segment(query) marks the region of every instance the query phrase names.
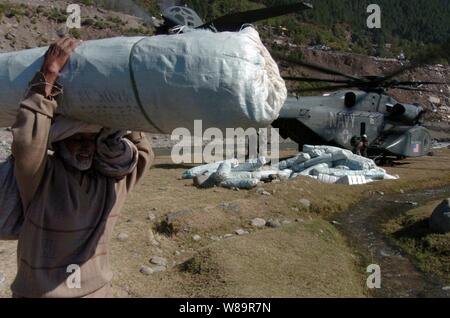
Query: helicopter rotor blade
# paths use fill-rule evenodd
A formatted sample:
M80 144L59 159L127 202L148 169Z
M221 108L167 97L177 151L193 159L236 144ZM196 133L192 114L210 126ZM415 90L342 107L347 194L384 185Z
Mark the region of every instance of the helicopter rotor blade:
M284 76L283 79L287 81L291 81L308 82L319 82L336 83L340 83L349 84L352 82L349 80L344 80L326 79L322 78L304 77L288 76Z
M312 70L320 72L325 74L339 76L344 77L351 80L361 82L365 82L365 80L359 77L348 75L346 74L333 69L314 64L302 61L295 59L295 60L287 56L281 55L283 54L272 53L272 56L290 63Z
M296 12L313 8L312 4L301 2L299 3L289 4L266 8L253 10L242 12L229 14L221 17L217 19L206 23L198 28L203 29L213 27L220 32L225 31L239 31L242 25L272 18Z
M445 59L450 59L450 39L449 39L438 47L420 54L408 65L404 66L385 76L375 81L376 83L380 83L385 82L404 73L418 68L427 64L433 63L435 61L440 58Z
M389 74L380 78L381 79L374 80L374 82L378 83L382 83L387 81L404 73L415 69L421 66L421 64L412 62L411 64L404 66Z
M399 82L395 82L395 85L409 86L424 85L450 85L450 82L440 82L422 81L397 81Z
M438 94L440 93L432 90L431 90L419 88L410 87L398 86L393 86L388 89L396 89L410 91L421 92L434 93Z
M336 85L334 86L326 86L313 88L299 89L294 89L295 92L300 93L310 92L329 91L335 91L341 89L349 88L353 88L356 86L352 85Z
M158 7L159 7L161 11L163 11L170 7L177 6L184 6L184 1L180 0L159 0L158 3Z

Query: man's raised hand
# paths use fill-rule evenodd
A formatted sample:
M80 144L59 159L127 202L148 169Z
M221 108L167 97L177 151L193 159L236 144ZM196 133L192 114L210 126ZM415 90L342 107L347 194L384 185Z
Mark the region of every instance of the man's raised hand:
M70 57L74 51L79 45L82 41L72 38L68 37L64 37L57 42L51 45L45 55L45 59L41 70L46 80L49 85L46 86L46 92L48 96L51 92L52 88L58 78L60 73L68 61Z

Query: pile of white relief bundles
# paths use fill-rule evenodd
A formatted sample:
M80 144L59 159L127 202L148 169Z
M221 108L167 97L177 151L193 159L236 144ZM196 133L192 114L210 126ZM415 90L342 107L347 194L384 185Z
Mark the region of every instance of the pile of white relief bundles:
M83 42L77 49L61 74L60 81L64 88L64 94L57 112L79 120L110 127L158 133L170 133L177 128L186 128L193 132L194 120L202 120L203 128L216 127L220 129L231 128L265 127L277 118L287 96L287 90L276 63L262 43L256 30L250 27L238 32L215 33L205 30L196 30L181 34L146 37L121 37ZM38 48L16 52L0 54L0 126L7 127L13 124L19 103L27 89L29 82L40 68L47 48Z
M235 159L223 161L193 168L183 173L183 179L198 178L193 182L202 188L217 186L228 188L250 189L255 187L261 182L270 182L274 180L285 180L303 176L312 178L322 183L350 185L361 185L380 180L394 180L400 177L390 175L383 169L377 166L373 160L356 155L347 150L329 146L315 146L305 145L302 152L292 158L282 161L275 165L265 165L269 161L265 158L253 159L241 164Z

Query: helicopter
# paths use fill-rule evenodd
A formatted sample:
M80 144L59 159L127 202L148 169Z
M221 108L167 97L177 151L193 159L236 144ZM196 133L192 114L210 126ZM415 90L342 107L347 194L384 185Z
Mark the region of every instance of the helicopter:
M408 65L386 76L352 76L324 67L301 61L291 61L289 57L272 54L279 59L329 75L339 76L343 79L329 79L306 77L283 77L288 81L313 82L326 82L340 85L330 86L298 91L297 93L319 91L334 91L323 96L303 97L289 97L282 109L279 118L272 123L273 128L278 128L282 138L290 138L298 144L300 151L304 144L321 145L330 145L352 150L363 135L367 137L369 144L368 154L382 163L389 157L401 158L426 156L431 153L432 137L428 129L420 124L425 112L424 108L418 105L402 103L387 94L388 89L429 92L421 86L428 85L438 85L447 83L396 80L395 78L405 72L416 68L431 60L432 56L424 56ZM185 26L189 29L208 29L216 32L239 31L243 25L270 18L313 8L311 4L303 2L230 14L205 23L194 10L186 6L166 6L164 2L159 4L162 10L162 23L155 26L157 34L172 34L180 32Z
M332 91L321 96L301 97L289 97L282 109L279 118L271 125L279 129L280 135L284 138L290 138L298 144L300 149L304 144L327 145L337 146L353 151L363 135L369 143L368 155L377 159L382 163L388 158L422 157L431 153L432 139L430 131L422 125L422 119L426 112L422 105L402 103L387 94L390 89L424 92L432 92L422 86L449 84L441 82L397 80L396 77L425 63L425 58L420 62L414 62L385 76L358 76L345 74L333 69L301 61L289 61L305 68L327 74L341 77L341 79L329 79L309 77L283 77L287 81L310 82L318 83L322 82L334 84L329 86L297 90L302 93L321 91Z
M184 28L191 29L207 29L216 32L237 32L244 26L255 22L314 8L311 4L304 2L300 2L264 8L228 14L211 21L204 22L194 10L185 5L170 5L171 1L162 1L158 3L162 11L161 13L162 21L152 23L156 30L156 34L174 34L183 32Z

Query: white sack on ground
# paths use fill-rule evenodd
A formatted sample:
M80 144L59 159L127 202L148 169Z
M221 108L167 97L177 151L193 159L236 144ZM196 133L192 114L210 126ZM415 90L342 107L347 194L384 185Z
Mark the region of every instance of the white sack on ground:
M389 175L384 169L377 167L374 161L370 159L355 155L347 150L334 147L324 146L313 146L305 145L304 152L284 161L272 166L264 166L267 158L262 158L254 159L246 163L239 164L237 160L233 162L236 164L232 167L231 161L226 161L214 164L197 167L187 171L183 175L184 178L194 177L200 172L209 177L207 184L231 188L250 189L257 186L258 182L269 182L276 179L284 180L304 176L310 177L320 182L328 184L359 185L381 180L394 180L400 177Z
M76 51L60 77L65 93L59 112L76 119L104 126L154 132L172 133L175 128L184 127L193 131L194 120L203 120L203 128L216 127L221 129L237 127L265 127L277 118L287 96L287 89L276 64L262 43L256 30L250 27L238 32L215 33L208 31L194 31L178 35L145 37L123 37L83 42ZM0 54L0 126L9 126L13 124L18 106L30 81L41 66L46 47L17 52Z

